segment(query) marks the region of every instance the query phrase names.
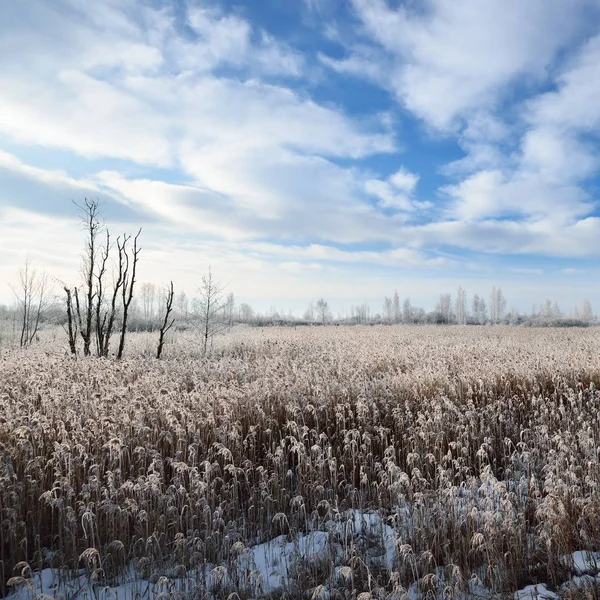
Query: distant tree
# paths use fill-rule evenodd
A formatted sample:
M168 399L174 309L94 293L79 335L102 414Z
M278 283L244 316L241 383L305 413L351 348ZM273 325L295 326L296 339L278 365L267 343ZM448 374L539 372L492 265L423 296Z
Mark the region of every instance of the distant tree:
M385 296L383 304L383 319L386 323L390 323L394 322L394 306L392 298Z
M481 324L485 324L487 322L488 316L488 311L487 306L485 301L482 297L480 300L480 314Z
M176 300L177 307L177 311L179 315L180 319L187 320L189 311L189 301L187 296L183 290L177 296L177 302Z
M506 317L510 325L517 325L520 323L521 319L517 309L515 307L511 307L511 308Z
M581 318L584 322L589 323L594 319L592 308L590 302L586 299L582 302L581 313Z
M418 324L426 322L426 314L425 310L421 307L412 307L411 312L411 316L412 322Z
M171 317L173 311L174 291L173 283L171 280L170 285L166 292L165 301L165 310L164 315L159 333L159 340L157 350L156 358L159 359L161 358L165 337L167 333L172 327L176 319Z
M476 324L485 324L487 320L487 308L486 303L484 299L475 294L472 301L472 315L473 319Z
M308 322L313 322L315 318L315 308L313 302L311 302L306 310L303 315L303 319Z
M402 314L402 319L404 323L409 323L413 322L413 313L410 298L405 298L403 303Z
M20 339L20 347L29 345L36 339L42 317L49 305L49 295L47 275L43 272L39 274L33 267L31 258L28 257L18 274L18 286L12 290L15 296L21 326Z
M457 291L457 294L455 302L455 310L456 320L458 324L462 325L466 324L467 320L467 299L465 290L460 286Z
M366 302L362 303L362 304L352 307L352 318L353 322L360 324L365 324L369 322L370 318L370 308Z
M554 302L552 306L553 319L554 318L561 318L563 315L562 311L557 303L558 302Z
M501 288L493 287L490 296L489 308L490 318L491 322L495 324L499 323L502 319L506 310L506 301L503 295Z
M196 328L200 331L201 345L203 354L207 353L209 340L212 342L215 335L227 327L227 323L225 319L225 310L227 306L227 300L223 294L225 286L218 282L213 276L210 266L207 275L202 277L202 283L198 289L199 296L195 303L193 316Z
M322 298L316 301L315 307L316 317L318 321L324 324L329 321L331 317L331 313L327 302Z
M228 327L230 330L234 323L235 297L233 293L229 293L227 296L225 305L224 310L224 316Z
M156 293L156 289L154 284L150 283L144 283L141 287L141 292L143 315L145 320L153 319L154 313L154 308Z
M399 296L397 291L395 291L393 296L392 307L393 315L393 319L394 323L399 323L402 317Z
M481 300L478 294L474 294L472 301L472 306L471 310L474 321L478 324L482 324L480 309L480 304Z
M451 310L452 302L451 298L451 294L447 293L445 294L441 294L438 301L436 305L435 312L438 313L443 323L450 323L452 317Z
M239 307L239 318L241 322L246 323L250 323L254 320L255 314L254 316L254 311L250 305L246 303L242 303Z

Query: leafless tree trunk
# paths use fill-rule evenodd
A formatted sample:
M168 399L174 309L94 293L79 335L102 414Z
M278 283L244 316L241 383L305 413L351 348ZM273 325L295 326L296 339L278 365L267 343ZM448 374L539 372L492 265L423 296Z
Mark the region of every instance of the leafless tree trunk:
M120 299L123 306L123 314L117 358L122 357L127 329L127 321L128 311L132 301L139 250L137 244L141 229L134 239L133 254L130 258L128 247L131 236L124 236L116 241L118 253L118 272L115 278L111 292L105 282L109 272L109 257L111 250L110 232L106 230L106 242L104 246L99 245L98 236L102 229L100 218L99 201L85 199L83 205L77 205L81 212L87 238L82 267L84 283L83 289L64 287L67 297L67 310L69 343L72 353L76 353L76 342L77 332L83 338L83 356L89 356L91 352L92 336L95 340L97 355L105 357L109 354L110 342L118 316Z
M131 259L126 245L132 237L124 235L122 243L118 241L119 263L123 265L123 274L122 295L123 311L121 328L119 345L117 355L117 359L121 359L123 354L127 329L128 312L132 301L136 274L136 270L139 254L141 250L138 246L138 239L141 233L141 228L134 238Z
M104 352L106 332L106 322L108 314L102 311L104 300L104 278L107 268L107 264L110 248L110 235L107 229L106 234L106 243L105 247L101 249L101 254L99 266L96 275L96 304L95 308L96 324L96 343L98 356L103 356Z
M75 288L75 301L80 334L83 340L83 348L84 356L89 356L93 330L94 301L96 294L94 283L94 275L97 253L97 237L101 228L99 217L99 201L85 198L83 205L77 205L82 213L82 219L87 235L86 249L83 259L83 272L85 284L85 305L81 307L78 289Z
M172 327L175 321L174 317L169 323L169 318L172 312L174 296L174 290L173 283L171 280L166 299L166 306L165 313L162 325L160 329L159 340L156 358L160 360L164 344L165 335Z
M105 308L104 278L106 273L106 268L110 247L110 237L107 231L106 247L103 250L100 266L97 275L96 322L96 330L98 350L98 356L107 357L109 353L110 341L114 329L114 325L117 313L117 302L124 283L124 257L122 252L119 252L118 271L114 283L109 307ZM120 237L117 240L117 246L120 247Z
M70 350L72 355L76 355L77 351L76 347L77 325L74 321L73 300L71 289L65 285L63 288L66 294L67 323L67 331Z

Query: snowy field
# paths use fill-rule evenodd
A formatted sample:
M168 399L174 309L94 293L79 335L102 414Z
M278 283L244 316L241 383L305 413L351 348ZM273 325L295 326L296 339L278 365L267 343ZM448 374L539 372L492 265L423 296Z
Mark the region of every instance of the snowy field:
M150 358L151 335L133 336L126 360L70 359L53 333L29 351L0 349L0 594L14 599L255 598L259 597L372 599L465 598L599 598L600 584L600 343L594 330L384 326L242 330L218 338L210 356L202 358L183 336L167 346L162 362Z

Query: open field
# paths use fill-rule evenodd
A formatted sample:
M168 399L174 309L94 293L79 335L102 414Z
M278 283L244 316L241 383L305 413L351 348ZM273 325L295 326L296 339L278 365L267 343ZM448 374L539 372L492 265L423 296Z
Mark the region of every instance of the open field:
M600 547L600 337L595 329L552 329L386 326L242 330L217 339L212 356L203 359L183 338L168 346L162 361L142 357L151 342L146 335L132 336L129 354L122 362L95 358L74 360L49 341L29 350L0 350L0 595L12 590L21 598L34 598L41 592L58 597L137 597L227 598L235 591L239 597L376 598L455 597L512 593L539 582L562 596L598 598Z

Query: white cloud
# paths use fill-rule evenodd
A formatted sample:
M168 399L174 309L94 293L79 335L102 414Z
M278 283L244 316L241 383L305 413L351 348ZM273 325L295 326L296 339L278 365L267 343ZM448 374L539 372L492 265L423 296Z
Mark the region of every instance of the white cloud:
M0 46L6 59L0 67L3 84L0 94L0 132L19 142L69 149L88 157L118 157L145 164L171 166L176 162L180 141L193 135L198 142L218 139L219 143L283 144L301 151L354 157L395 148L386 131L373 134L356 126L339 111L321 106L285 88L252 79L253 74L301 74L302 57L261 30L255 31L241 18L196 8L189 18L199 37L192 41L177 34L171 14L140 7L135 19L105 6L103 27L93 30L96 17L85 4L78 21L33 0L37 7L31 20L14 7L14 29L0 29ZM211 71L226 64L244 68L245 80L220 78Z
M419 176L402 167L385 181L376 179L370 179L365 182L365 189L367 193L377 198L382 207L395 209L403 211L413 211L418 205L412 197L419 179Z
M497 146L478 141L485 138L503 142L508 135L501 127L495 137L495 130L485 126L483 137L480 131L471 132L472 146L466 145L470 152L465 159L449 166L448 172L459 173L462 167L473 172L459 183L445 188L453 199L449 214L462 219L480 219L511 215L517 217L551 218L565 226L576 227L582 217L592 214L597 206L597 200L585 190L585 181L597 173L600 162L600 155L595 144L584 136L600 134L600 108L592 96L600 78L600 35L586 43L557 74L555 91L542 93L527 102L523 112L525 124L516 152L504 156Z
M415 226L406 226L402 233L403 242L410 247L425 248L441 244L470 251L485 263L485 257L480 253L500 255L543 256L558 258L577 257L595 258L600 252L600 217L586 217L567 224L551 217L540 217L521 221L506 219L486 219L470 222L462 220L450 220Z
M323 239L330 235L348 240L379 238L388 225L365 201L360 172L328 161L330 157L355 159L395 150L396 144L385 117L358 123L334 107L325 107L279 83L257 80L252 74L300 74L302 62L295 52L239 17L214 10L194 9L188 18L197 38L187 39L178 34L171 14L127 4L124 13L111 5L93 7L78 2L78 19L63 17L43 4L33 20L15 18L14 31L9 32L11 67L0 66L0 74L6 75L0 94L0 132L17 142L65 149L87 157L108 157L179 170L185 184L177 186L119 174L113 169L89 179L93 185L136 204L139 210L211 235L233 238L261 235ZM244 68L245 77L227 78L211 71L225 64ZM20 30L33 46L22 50L16 37ZM129 47L135 59L127 69L121 69ZM14 64L31 67L26 78L15 70ZM64 48L56 39L68 27ZM4 30L0 30L0 43L5 42ZM43 42L35 42L38 29ZM104 56L107 45L114 49Z
M295 77L300 76L304 68L304 61L302 55L276 40L264 31L254 32L249 22L235 15L226 15L215 8L196 7L190 10L188 20L191 27L198 36L198 40L190 41L176 40L175 45L178 50L178 64L195 72L208 71L223 65L248 68L267 75L285 75ZM259 38L253 41L253 37Z
M389 87L389 82L390 70L392 66L391 62L386 55L377 49L367 45L361 44L356 44L351 47L350 54L343 58L333 58L323 53L318 53L318 59L322 64L339 73L344 73L363 78L383 87Z
M419 176L402 167L389 177L389 182L400 191L410 194L413 193L419 180Z
M76 219L49 217L48 213L71 214L69 199L98 194L106 203L112 221L128 230L132 221L143 224L145 261L141 277L159 282L174 278L185 288L211 263L246 296L259 287L261 294L319 295L330 289L348 295L358 286L384 290L375 273L376 269L390 286L399 270L414 274L420 269L449 270L463 277L468 270L484 269L487 254L593 257L600 253L600 219L594 215L595 199L583 184L599 170L595 140L600 126L600 35L569 51L563 65L556 59L577 31L587 0L542 0L497 2L428 0L424 3L405 3L396 8L384 0L353 0L352 6L361 23L361 34L346 43L346 30L325 22L330 40L347 44L348 54L339 60L315 51L315 58L338 73L356 74L391 91L397 100L429 127L428 133L453 134L467 156L442 167L442 174L454 178L442 190L440 207L424 202L419 191L431 192L430 182L403 167L387 178L378 176L376 156L398 152L394 130L402 128L386 114L357 118L335 104L318 103L312 96L310 58L238 15L195 2L184 31L173 13L130 0L89 3L82 0L8 2L0 26L0 137L23 151L21 158L0 151L0 238L10 244L10 265L23 258L13 247L34 228L37 235L31 250L60 273L75 272L79 246L69 233ZM62 149L74 155L112 159L104 164L97 160L86 177L39 167L28 156L28 148ZM435 249L445 246L466 250L467 259L439 254ZM319 1L318 14L330 14L332 3ZM398 158L387 156L381 164L383 170ZM359 271L361 282L351 282Z
M411 9L402 4L392 9L386 0L353 0L353 5L367 35L395 61L386 83L406 108L436 128L445 129L454 126L457 118L467 117L472 112L495 107L506 91L506 86L524 77L543 82L558 51L569 42L581 21L582 11L589 2L581 0L567 4L558 0L483 2L476 0L459 0L451 2L432 0ZM361 50L355 50L354 62L341 63L340 68L354 68L360 62ZM368 68L365 73L372 78L373 74Z
M568 223L573 219L588 214L593 207L585 193L575 185L546 180L537 173L524 170L507 174L497 170L483 170L467 178L457 185L447 186L444 190L454 199L449 211L452 216L468 221L493 217L508 217L519 220L525 217L551 217L561 223Z
M321 261L342 263L361 264L391 267L446 267L451 265L455 262L445 257L436 255L431 256L424 252L409 248L402 247L380 250L365 250L343 249L329 245L319 244L311 244L307 246L286 246L270 243L252 243L246 247L266 256L293 258L297 261Z
M596 35L588 40L577 54L561 71L556 79L557 86L555 90L539 95L530 101L527 108L527 120L534 126L544 126L551 122L558 129L563 131L573 129L581 132L598 131L600 127L600 103L598 99L600 95L600 35Z

